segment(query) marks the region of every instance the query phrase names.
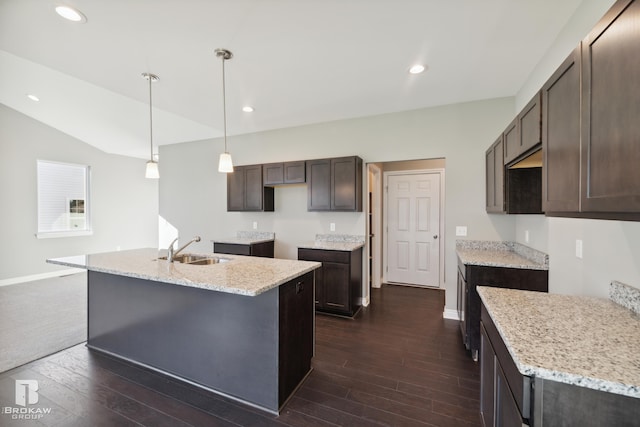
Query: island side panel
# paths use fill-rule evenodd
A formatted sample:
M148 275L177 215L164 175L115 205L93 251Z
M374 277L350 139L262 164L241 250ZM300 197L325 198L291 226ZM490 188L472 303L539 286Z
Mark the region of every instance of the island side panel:
M89 271L88 286L89 304L88 346L155 368L262 407L274 412L278 411L278 287L255 297L245 296Z

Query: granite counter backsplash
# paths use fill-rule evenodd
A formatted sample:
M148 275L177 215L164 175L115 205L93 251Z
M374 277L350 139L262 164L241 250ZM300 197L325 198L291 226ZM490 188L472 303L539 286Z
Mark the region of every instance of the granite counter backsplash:
M473 265L514 268L544 270L548 270L549 266L548 255L544 253L515 242L491 241L465 240L456 240L456 252L462 263L466 265Z

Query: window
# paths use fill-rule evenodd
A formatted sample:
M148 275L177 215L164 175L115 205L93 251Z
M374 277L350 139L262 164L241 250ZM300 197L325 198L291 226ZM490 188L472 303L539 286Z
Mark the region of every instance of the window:
M62 163L38 160L37 165L38 221L37 238L74 236L91 234L91 225L89 211L89 186L90 170L89 166Z

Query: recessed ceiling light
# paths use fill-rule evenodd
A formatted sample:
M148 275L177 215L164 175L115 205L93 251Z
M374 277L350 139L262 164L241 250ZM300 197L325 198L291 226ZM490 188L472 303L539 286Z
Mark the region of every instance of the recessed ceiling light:
M36 95L30 94L25 95L31 100L37 102L40 100Z
M83 23L87 22L87 18L83 13L76 9L69 6L58 6L54 9L60 16L66 19L74 22Z
M409 70L409 73L414 74L418 74L424 72L426 68L423 65L419 64L415 64L417 65L413 65Z
M250 106L244 106L242 109L243 112L247 112L247 113L255 111L254 110L254 108Z

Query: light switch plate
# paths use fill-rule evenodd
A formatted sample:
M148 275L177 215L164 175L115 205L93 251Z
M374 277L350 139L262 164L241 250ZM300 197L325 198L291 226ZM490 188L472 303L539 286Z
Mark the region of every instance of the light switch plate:
M258 223L259 222L255 221L253 223L253 229L256 230L258 229Z
M330 231L335 231L335 223L330 223Z
M530 235L529 230L525 230L525 243L529 243L530 237Z
M456 226L456 236L467 236L467 227L465 226Z

